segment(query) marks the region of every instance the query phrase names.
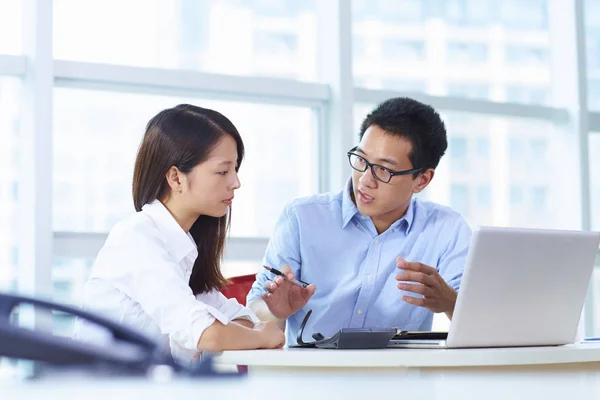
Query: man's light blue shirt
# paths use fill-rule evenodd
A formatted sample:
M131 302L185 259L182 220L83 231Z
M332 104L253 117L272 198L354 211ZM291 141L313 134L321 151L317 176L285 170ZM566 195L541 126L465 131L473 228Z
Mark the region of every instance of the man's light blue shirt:
M351 180L345 189L336 194L330 193L298 199L287 205L277 223L265 254L265 265L277 268L288 264L299 279L316 285L316 291L305 307L287 319L286 330L287 344L296 344L296 337L303 319L309 310L313 311L304 331L304 341L311 341L313 333L319 332L328 337L342 328L398 327L404 330L431 330L433 313L426 309L408 304L401 299L403 294L418 296L398 289L396 275L401 272L396 265L396 257L400 256L408 261L416 261L436 268L448 284L458 292L471 238L471 229L459 214L447 207L413 198L404 216L393 224L385 232L378 234L371 218L361 214L350 197ZM247 297L247 302L260 298L265 291L264 283L274 278L274 274L262 270Z

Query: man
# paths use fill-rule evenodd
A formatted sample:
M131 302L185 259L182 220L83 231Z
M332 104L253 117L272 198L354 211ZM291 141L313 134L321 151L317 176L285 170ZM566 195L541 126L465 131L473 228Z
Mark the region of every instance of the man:
M267 271L260 272L247 298L248 306L263 320L279 320L282 326L287 320L287 344L295 344L303 320L310 309L312 314L304 330L304 340L309 342L311 334L318 332L328 338L343 327L399 327L404 330L430 330L434 313L444 313L451 319L453 312L471 238L471 231L462 216L446 207L412 197L427 187L433 178L435 170L447 147L445 127L437 112L429 106L408 98L395 98L382 103L366 117L361 127L359 144L347 153L352 174L344 190L336 194L323 194L295 200L286 207L275 228L266 251L265 262L267 266L281 269L289 279L278 277ZM312 284L305 288L290 283L295 277Z

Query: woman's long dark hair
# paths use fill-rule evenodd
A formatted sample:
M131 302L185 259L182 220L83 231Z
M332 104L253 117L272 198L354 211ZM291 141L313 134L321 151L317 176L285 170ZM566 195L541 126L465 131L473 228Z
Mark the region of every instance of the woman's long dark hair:
M188 173L198 164L206 160L212 150L225 135L230 135L237 144L237 159L236 172L239 168L244 156L244 147L240 134L230 120L216 111L182 103L174 108L163 110L149 121L135 161L132 190L135 209L139 212L144 205L158 199L162 199L167 195L170 188L166 180L166 174L171 167L175 166L183 173ZM220 289L227 283L220 270L226 237L230 224L231 216L230 209L225 216L218 218L205 215L200 216L191 227L190 232L198 248L198 256L195 262L189 283L194 294Z

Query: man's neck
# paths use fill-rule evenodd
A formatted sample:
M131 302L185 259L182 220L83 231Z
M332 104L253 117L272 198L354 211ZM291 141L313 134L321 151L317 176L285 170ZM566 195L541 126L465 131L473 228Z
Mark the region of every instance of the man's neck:
M371 218L376 229L378 234L380 234L386 231L397 221L403 217L406 213L408 206L405 206L401 212L397 212L392 215L385 215L378 217L371 217Z

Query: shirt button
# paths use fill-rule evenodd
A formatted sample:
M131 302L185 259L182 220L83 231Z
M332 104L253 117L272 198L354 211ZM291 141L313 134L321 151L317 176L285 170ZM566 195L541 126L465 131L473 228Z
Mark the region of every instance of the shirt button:
M359 308L357 311L357 314L360 315L363 313L362 309Z
M362 215L362 219L367 219L368 217L366 215Z
M397 232L398 230L398 228L394 228L393 231L393 232Z
M360 225L361 224L357 223L355 224L358 229L360 226Z
M373 277L369 274L367 277L367 281L370 282L372 278Z
M379 242L378 238L377 240L376 238L374 241L375 244L378 244Z

